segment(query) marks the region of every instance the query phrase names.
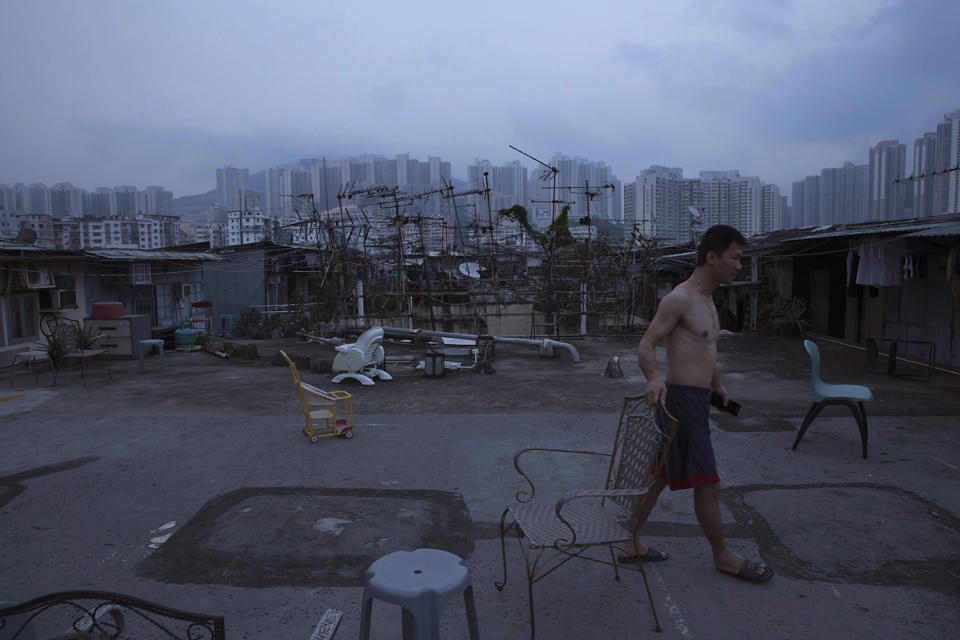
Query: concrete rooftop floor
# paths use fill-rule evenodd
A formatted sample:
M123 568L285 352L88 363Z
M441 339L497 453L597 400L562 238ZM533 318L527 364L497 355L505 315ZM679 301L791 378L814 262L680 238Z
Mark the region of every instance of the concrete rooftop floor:
M84 388L75 369L62 372L55 388L43 372L37 387L26 373L0 383L0 600L20 601L63 589L98 589L125 593L190 611L224 615L229 638L307 638L328 607L345 612L336 638L357 637L363 569L389 550L440 547L462 555L471 571L483 638L527 638L527 599L520 552L512 539L507 546L509 581L503 593L492 586L502 573L497 523L504 507L523 484L511 465L514 451L527 446L604 450L611 446L622 396L641 394L645 382L634 357L637 337L573 340L583 361L545 360L521 346L497 346L494 375L453 372L442 378L426 378L408 366L393 366L394 381L369 386L330 384L331 375L301 371L305 380L322 388L343 388L353 393L357 436L307 441L288 368L270 364L280 347L304 357L332 360L332 347L293 340L256 341L260 360L220 359L204 352L167 352L165 374L153 355L140 376L136 361L113 361L110 379L97 368ZM766 587L747 584L715 572L692 509L692 492L665 492L644 532L647 542L671 553L669 561L645 565L664 631L659 638L955 637L960 620L960 377L939 373L927 383L862 372L863 351L821 341L826 381L871 385L877 400L869 404L870 456L863 461L855 422L842 408L826 409L794 452L794 434L809 405L809 361L798 340L731 336L722 338L720 368L731 397L744 405L740 418L712 414L726 532L733 549L773 565L778 575ZM628 572L616 583L609 567L580 562L561 569L536 586L538 638L635 638L655 635L640 575ZM603 463L544 457L531 473L545 500L571 489L603 487ZM376 604L372 638L398 638L400 616L394 607ZM467 637L463 606L456 600L443 611L443 638ZM603 377L608 357L620 356L625 378ZM386 344L387 356L418 353L411 345Z

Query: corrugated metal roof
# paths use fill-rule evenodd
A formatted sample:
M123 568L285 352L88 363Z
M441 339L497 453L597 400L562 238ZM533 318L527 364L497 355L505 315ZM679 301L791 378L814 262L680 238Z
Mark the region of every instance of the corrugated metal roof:
M187 261L191 262L208 261L221 261L225 259L215 254L199 252L166 250L115 249L87 249L82 252L86 255L106 260L129 261Z
M60 250L29 244L20 243L9 240L0 240L0 251L19 251L43 253L56 253L68 255L76 252Z
M939 237L960 236L960 221L956 222L938 225L935 227L906 234L905 237Z
M914 231L931 229L942 225L942 223L915 223L907 225L881 225L848 229L840 229L832 231L802 235L783 240L787 241L814 240L819 239L848 237L875 234L900 233Z

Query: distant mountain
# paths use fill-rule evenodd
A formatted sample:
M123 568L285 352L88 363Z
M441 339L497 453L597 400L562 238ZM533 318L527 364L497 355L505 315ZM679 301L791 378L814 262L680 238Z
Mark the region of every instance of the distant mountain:
M195 195L182 196L173 199L173 214L179 216L187 221L199 223L204 222L207 209L215 203L217 194L216 189L204 193Z
M249 186L259 192L262 198L264 198L266 182L266 170L262 170L255 173L250 174L249 181Z

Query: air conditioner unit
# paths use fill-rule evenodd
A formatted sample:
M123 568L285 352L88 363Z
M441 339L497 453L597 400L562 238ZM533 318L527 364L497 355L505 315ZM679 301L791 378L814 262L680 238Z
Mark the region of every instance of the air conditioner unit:
M22 264L20 272L20 277L24 287L30 289L41 289L54 288L54 283L49 270L46 264Z
M134 263L130 266L132 267L132 280L134 285L148 285L152 283L151 272L151 265L148 263Z
M59 309L74 309L78 308L77 301L77 294L75 290L58 290L57 293L59 299L58 306Z

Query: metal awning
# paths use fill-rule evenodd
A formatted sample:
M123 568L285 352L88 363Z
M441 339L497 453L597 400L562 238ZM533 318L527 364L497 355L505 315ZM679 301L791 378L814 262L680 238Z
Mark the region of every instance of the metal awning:
M960 221L939 225L935 227L906 234L902 237L913 238L920 238L943 237L960 236Z

